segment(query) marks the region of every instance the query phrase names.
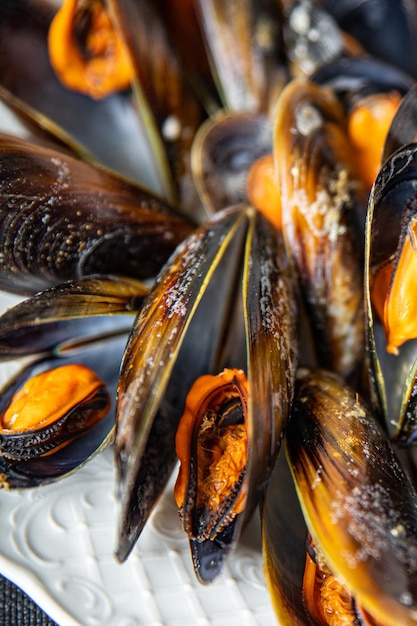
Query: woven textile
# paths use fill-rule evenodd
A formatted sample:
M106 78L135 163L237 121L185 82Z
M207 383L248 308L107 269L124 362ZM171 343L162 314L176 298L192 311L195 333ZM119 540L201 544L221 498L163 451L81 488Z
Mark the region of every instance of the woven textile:
M50 619L25 593L6 578L0 576L0 624L3 626L58 626L55 622Z

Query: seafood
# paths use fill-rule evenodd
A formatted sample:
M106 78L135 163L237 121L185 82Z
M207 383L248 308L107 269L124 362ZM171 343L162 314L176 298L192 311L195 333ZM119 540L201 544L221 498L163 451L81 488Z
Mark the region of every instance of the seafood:
M286 442L287 456L307 526L319 551L333 574L365 611L382 624L416 624L417 508L415 488L403 470L390 443L375 417L352 389L348 389L338 377L325 371L309 371L300 369ZM280 594L287 589L287 596L278 610L281 614L286 610L295 617L295 623L311 623L306 611L317 602L317 596L304 599L307 589L302 592L306 546L299 512L292 521L285 517L288 542L280 541L281 534L277 535L278 525L284 523L278 519L273 499L277 486L273 477L264 503L263 538L270 582ZM329 602L327 619L317 623L366 623L349 616L349 610L341 609L335 593ZM289 582L285 580L291 562L288 550L292 550L294 571Z
M274 131L274 156L281 196L283 234L299 280L302 293L318 345L319 363L340 373L347 379L359 370L363 356L364 332L362 305L362 269L360 246L360 233L356 226L361 205L359 184L355 172L354 162L347 137L344 133L344 119L338 102L332 94L311 83L292 81L283 92L277 104Z
M347 57L332 62L321 67L311 76L311 80L321 85L330 87L340 101L347 116L347 131L351 144L358 172L368 194L381 166L381 154L396 111L403 98L414 86L414 80L397 67L388 64L377 58ZM373 142L367 141L368 133L373 135Z
M226 109L238 111L270 112L275 103L276 97L287 78L287 72L283 60L283 51L279 3L268 0L257 2L250 0L239 1L234 0L225 4L218 0L198 0L197 4L209 58L212 62L217 87Z
M320 3L336 21L341 29L363 45L370 54L400 68L410 75L416 76L415 54L416 38L415 40L417 12L414 3L386 0L379 4L379 10L375 14L375 6L371 0L366 0L359 4L350 0L343 1L333 0L322 0Z
M192 147L191 162L195 185L205 211L208 216L222 209L248 200L247 181L249 169L253 163L272 151L272 130L270 122L266 116L260 113L248 111L221 111L202 124L195 136Z
M415 334L413 311L415 306L411 288L415 255L413 243L415 217L414 213L415 195L414 188L416 144L409 144L399 149L388 158L376 180L370 199L367 227L366 284L366 307L369 351L375 404L381 413L387 429L396 431L392 434L404 443L413 441L415 430L415 415L413 398L415 385Z
M12 291L33 292L72 278L98 273L106 274L111 273L140 278L152 278L180 241L194 229L193 225L148 191L96 166L86 164L58 152L3 135L0 139L0 157L2 173L1 189L2 233L2 271L1 286ZM72 184L76 180L76 191Z
M181 246L159 277L155 286L135 322L122 365L118 396L118 410L115 445L121 505L118 557L122 560L129 554L175 464L175 434L187 393L197 376L230 367L244 369L250 389L247 412L247 466L242 487L246 499L243 515L234 518L224 541L216 541L217 536L197 542L192 532L190 538L197 575L207 582L219 574L225 556L235 545L245 519L253 513L280 447L291 399L296 363L295 309L285 253L281 237L261 215L245 204L218 212ZM193 499L193 486L190 480L188 498ZM219 293L223 294L221 302L213 296ZM199 350L194 348L197 335ZM202 322L206 332L200 332ZM194 453L189 451L192 463Z
M109 397L104 384L92 370L78 364L69 364L42 372L30 378L13 396L1 416L1 434L2 438L0 449L3 456L10 459L23 460L49 454L53 450L69 444L74 437L81 436L105 416L109 409ZM74 418L73 411L79 411L83 416ZM71 397L71 408L67 408Z
M344 33L323 2L194 2L186 9L177 3L124 0L65 1L60 12L39 0L5 1L0 8L0 58L11 57L11 68L0 59L0 102L22 124L18 136L0 136L0 287L30 297L0 317L0 359L22 359L22 369L1 391L0 470L4 488L36 486L68 475L114 439L119 522L116 558L123 562L133 549L179 459L180 469L175 491L180 521L187 535L196 577L204 584L216 579L260 503L267 580L279 619L286 623L331 623L332 612L344 611L351 624L416 623L416 492L401 464L413 465L407 450L398 461L393 446L413 443L416 429L414 398L416 374L413 275L414 262L415 144L404 145L409 132L414 139L414 78L367 55L367 43ZM32 71L15 35L15 22L24 18L23 37L32 37L36 51ZM180 27L192 32L203 59L197 62ZM129 152L141 146L151 150L140 163L130 163ZM156 171L150 190L144 187L143 161ZM57 407L42 400L58 379ZM370 147L366 134L375 122L379 139ZM62 102L74 105L70 121L64 119ZM25 423L28 410L41 414L34 422ZM263 215L264 205L275 213L273 221ZM328 602L328 590L335 590L337 603ZM69 88L67 69L77 75ZM40 389L38 405L32 397L32 389ZM37 95L48 84L48 98Z
M0 467L3 487L12 488L30 487L47 483L67 475L84 464L113 440L115 424L113 399L115 394L120 364L133 318L150 288L137 281L127 279L99 276L62 284L39 293L6 311L1 317L0 357L2 361L13 359L21 365L16 375L3 387L0 402L1 423L0 434ZM113 356L107 360L109 350Z
M111 93L128 89L134 77L134 71L124 42L119 36L112 23L104 3L99 0L85 5L75 0L68 0L62 4L54 17L48 33L49 57L54 70L61 81L70 88L100 99L106 97Z

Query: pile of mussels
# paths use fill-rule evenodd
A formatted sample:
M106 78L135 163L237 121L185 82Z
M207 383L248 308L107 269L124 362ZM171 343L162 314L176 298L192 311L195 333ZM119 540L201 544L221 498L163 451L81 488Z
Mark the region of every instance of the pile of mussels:
M32 487L65 477L114 441L120 520L117 558L126 560L179 459L180 467L174 494L198 579L207 584L218 575L251 516L260 512L266 578L280 624L417 625L417 463L413 445L417 435L417 298L414 290L417 260L417 5L414 1L250 0L2 0L0 7L0 98L2 118L13 119L16 134L0 134L0 288L26 297L0 317L0 358L23 364L0 395L0 485L7 489Z

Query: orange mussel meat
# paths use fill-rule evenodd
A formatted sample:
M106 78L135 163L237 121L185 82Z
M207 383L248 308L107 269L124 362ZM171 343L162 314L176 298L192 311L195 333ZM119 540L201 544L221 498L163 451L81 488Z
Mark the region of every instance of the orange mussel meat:
M175 498L180 511L184 529L190 537L201 539L210 539L244 509L246 495L241 488L247 460L247 432L246 421L248 386L245 374L241 370L227 369L217 376L205 375L197 379L189 392L184 413L178 427L176 438L176 451L181 464L175 488Z

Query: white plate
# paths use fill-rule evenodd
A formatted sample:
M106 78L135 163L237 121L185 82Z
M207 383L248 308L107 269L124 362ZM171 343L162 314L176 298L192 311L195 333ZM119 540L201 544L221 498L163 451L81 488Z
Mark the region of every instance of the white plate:
M188 626L219 625L238 626L276 626L277 622L264 582L259 530L256 522L249 528L220 578L210 586L199 585L192 569L187 539L181 530L170 484L131 555L123 565L118 564L113 556L117 521L113 459L111 447L73 475L54 484L34 489L0 493L1 528L0 539L0 571L24 590L61 626L122 626L145 625ZM0 309L13 304L18 299L0 294ZM1 382L12 369L10 364L0 368Z

